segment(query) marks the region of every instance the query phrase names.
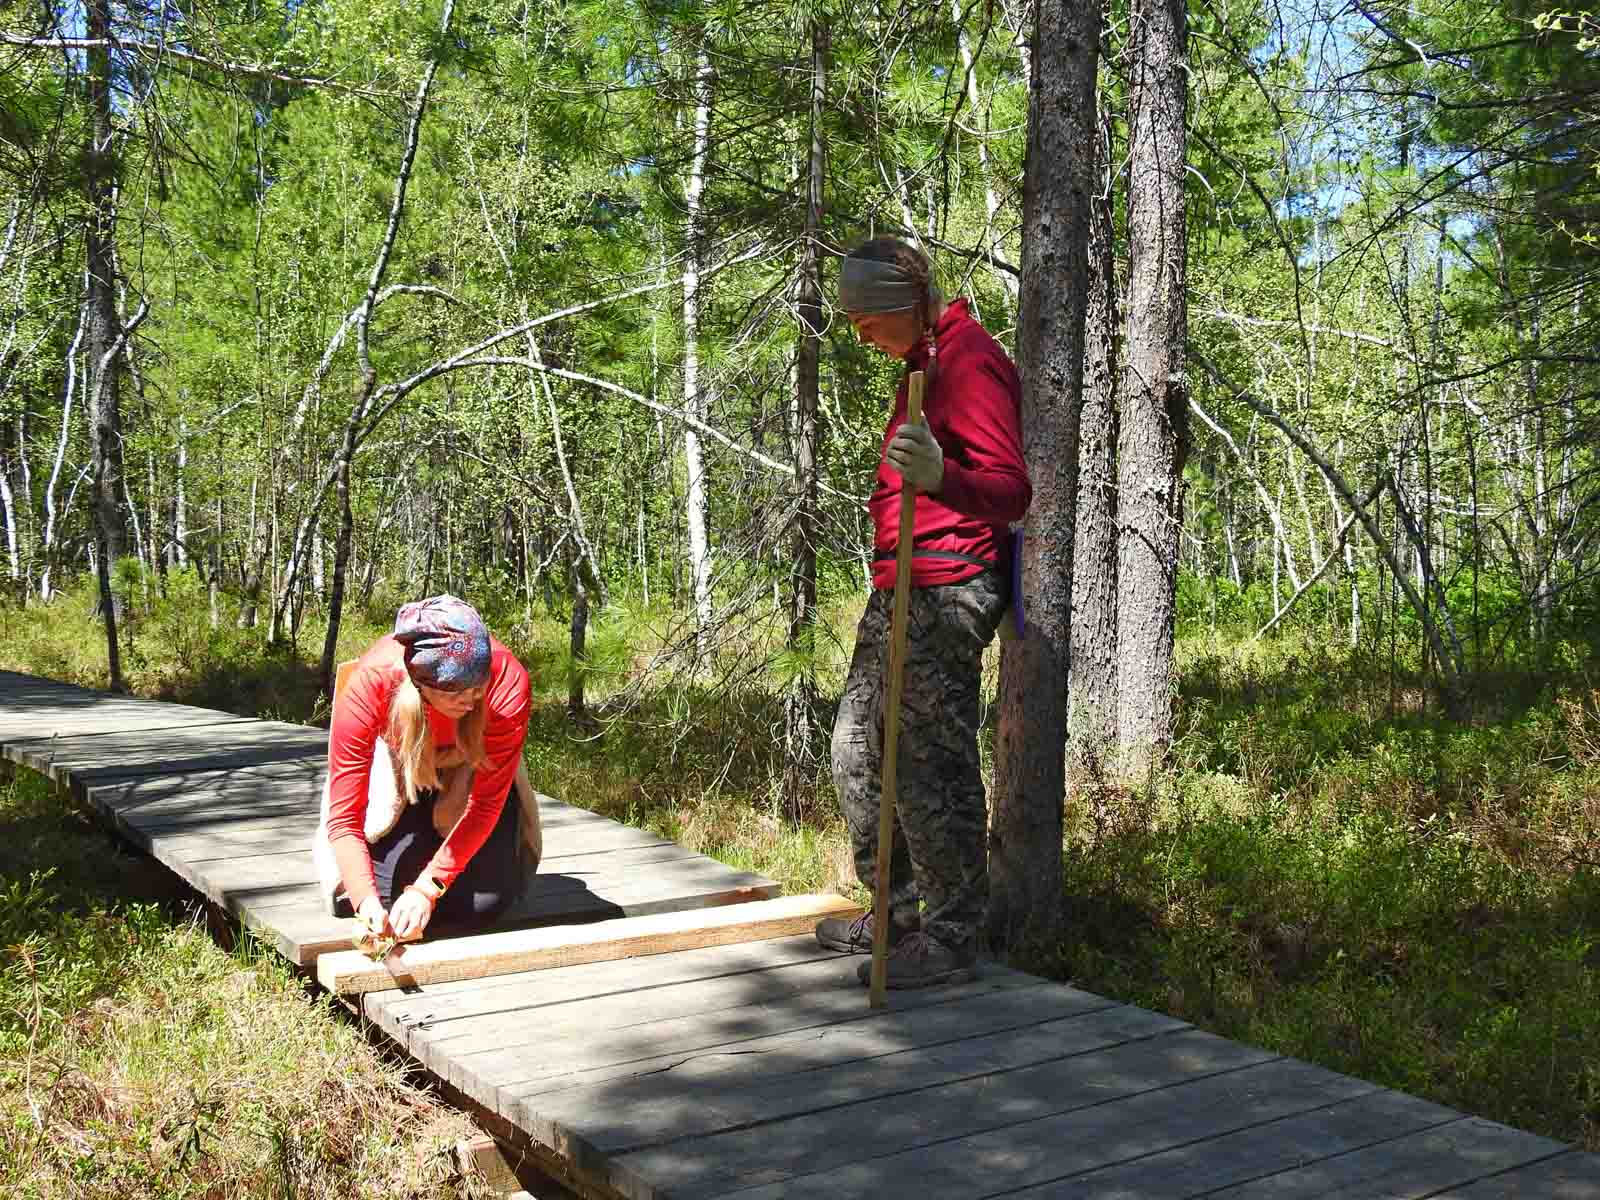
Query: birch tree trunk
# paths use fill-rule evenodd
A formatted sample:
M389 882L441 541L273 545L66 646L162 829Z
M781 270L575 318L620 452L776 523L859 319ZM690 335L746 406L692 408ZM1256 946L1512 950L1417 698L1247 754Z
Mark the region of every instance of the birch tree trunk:
M1179 540L1181 531L1181 475L1187 440L1188 391L1185 379L1186 306L1184 297L1186 232L1183 191L1186 148L1186 13L1182 0L1136 0L1131 17L1135 47L1132 64L1128 223L1130 248L1126 333L1120 390L1119 469L1120 539L1118 573L1119 733L1126 776L1140 779L1162 761L1173 737L1172 667Z
M186 419L181 413L178 418L173 507L173 541L169 559L170 566L184 567L188 560L187 540L188 536L186 479L188 458L188 432Z
M1022 429L1033 494L1021 571L1029 627L1026 639L1003 643L995 765L995 793L991 837L991 896L987 930L996 949L1021 959L1054 947L1061 915L1062 830L1073 573L1073 544L1083 383L1089 213L1095 183L1096 79L1101 20L1100 0L1041 0L1037 9L1024 198L1023 253L1018 349L1023 382Z
M800 667L785 696L785 752L782 791L785 812L798 821L809 809L814 775L813 748L817 696L812 654L817 591L816 543L818 518L817 457L821 338L823 327L819 248L825 166L822 121L827 79L828 27L814 17L811 30L811 82L807 196L799 286L800 335L796 369L796 403L793 435L797 501L793 532L788 621L788 645Z
M241 548L243 559L242 563L241 586L242 599L237 621L238 628L254 628L257 624L261 594L266 582L266 568L273 540L264 533L258 519L259 479L254 477L251 482L249 512L246 525L245 540Z
M998 266L996 248L999 238L997 223L1000 205L993 186L988 147L989 120L987 112L981 105L975 68L965 25L961 0L951 0L951 10L958 37L958 47L966 81L967 104L980 119L976 147L984 194L986 222L983 241L992 274L1001 285L1013 314L1017 309L1019 283L1010 273Z
M700 292L705 242L703 203L715 76L702 32L693 81L695 105L692 160L686 189L687 245L683 275L683 410L703 423L708 414L699 373ZM699 432L690 424L686 424L683 435L686 488L685 512L691 581L695 614L695 639L697 656L704 648L704 640L712 619L711 570L707 528L707 502L703 448Z
M0 512L3 516L10 578L15 593L21 586L21 567L18 532L18 513L9 479L9 463L0 456Z
M65 513L65 505L57 509L56 496L70 438L71 421L78 387L78 365L79 351L88 320L88 310L86 304L81 307L78 323L66 353L60 425L51 470L45 485L43 499L45 517L40 549L42 567L39 588L40 599L47 602L51 599L58 523Z

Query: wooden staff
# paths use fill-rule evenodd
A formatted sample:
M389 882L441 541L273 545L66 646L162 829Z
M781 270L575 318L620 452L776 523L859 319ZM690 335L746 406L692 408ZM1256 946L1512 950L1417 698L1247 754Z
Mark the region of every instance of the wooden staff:
M884 718L880 807L875 877L873 951L869 1003L872 1008L886 1007L886 993L889 917L890 862L894 813L897 795L897 760L908 618L916 491L902 478L890 649ZM909 423L921 423L925 381L924 373L916 370L909 375L907 417Z

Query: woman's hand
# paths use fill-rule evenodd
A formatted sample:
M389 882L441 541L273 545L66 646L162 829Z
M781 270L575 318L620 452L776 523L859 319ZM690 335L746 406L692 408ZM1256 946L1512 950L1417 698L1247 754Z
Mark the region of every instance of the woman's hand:
M937 494L942 486L944 471L943 450L926 424L905 422L898 428L885 452L887 461L914 489L925 494Z
M402 940L412 940L421 937L434 911L434 901L420 888L414 885L409 887L397 898L390 911L389 917L396 935Z
M374 937L394 937L394 932L390 924L390 918L381 901L375 894L366 898L357 909L356 916Z
M360 931L353 939L352 943L355 948L375 959L381 956L397 939L389 920L389 915L376 895L367 897L356 910L355 918Z

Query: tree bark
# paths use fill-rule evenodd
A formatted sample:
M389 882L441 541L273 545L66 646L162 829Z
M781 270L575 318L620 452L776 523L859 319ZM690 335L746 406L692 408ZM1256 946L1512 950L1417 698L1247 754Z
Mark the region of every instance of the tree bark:
M814 776L813 748L817 695L813 663L817 578L816 544L818 520L817 458L821 336L824 327L819 254L825 164L822 129L829 31L823 21L814 18L811 30L811 83L807 197L799 285L799 336L793 447L798 501L793 526L787 644L799 667L785 698L785 754L782 793L785 811L795 821L809 810Z
M1026 639L1003 643L996 753L989 933L994 946L1017 960L1051 951L1060 930L1062 837L1074 526L1084 365L1088 224L1095 179L1095 88L1101 20L1100 0L1041 0L1037 11L1024 196L1023 255L1018 346L1023 385L1022 426L1033 495L1021 572L1029 626Z
M184 567L188 562L187 487L188 444L189 438L186 419L181 413L178 418L173 507L173 539L168 561L172 567Z
M86 356L92 371L86 381L90 435L92 495L100 607L105 627L110 689L124 691L117 641L118 604L109 581L114 562L126 552L126 530L120 501L123 474L118 355L120 323L117 317L114 255L116 190L118 165L112 144L112 62L107 40L112 32L109 0L88 0L84 10L88 38L102 43L85 51L89 117L84 165L86 213L84 226L87 284L85 340Z
M116 197L118 164L112 145L112 67L109 49L103 46L86 51L87 83L90 117L85 158L86 217L84 226L87 294L84 346L91 373L85 381L91 434L91 466L97 535L113 559L126 553L127 533L121 503L123 467L120 410L120 356L112 350L120 341L121 323L117 316L115 262ZM110 37L111 22L109 0L90 0L86 5L86 27L91 40Z
M1176 588L1181 527L1181 474L1186 451L1188 391L1185 375L1186 311L1185 294L1186 225L1183 190L1186 152L1186 11L1182 0L1136 0L1131 16L1134 43L1130 125L1128 208L1129 266L1126 333L1120 395L1119 460L1119 513L1122 525L1118 569L1119 733L1124 777L1138 780L1163 761L1175 731L1172 680Z
M1097 188L1089 210L1088 278L1079 482L1075 529L1070 678L1071 714L1069 733L1074 772L1097 770L1117 737L1117 558L1118 554L1116 480L1117 418L1115 400L1117 373L1117 294L1113 253L1111 157L1109 151L1110 124L1107 113L1101 115L1096 143Z
M581 554L574 545L569 555L570 576L573 590L573 604L570 622L569 648L572 666L569 680L568 715L572 721L582 724L588 720L585 697L586 675L586 637L589 612L588 590L583 577Z
M21 567L18 531L18 513L9 479L9 460L4 456L0 456L0 514L3 514L9 570L13 591L18 591L21 586Z

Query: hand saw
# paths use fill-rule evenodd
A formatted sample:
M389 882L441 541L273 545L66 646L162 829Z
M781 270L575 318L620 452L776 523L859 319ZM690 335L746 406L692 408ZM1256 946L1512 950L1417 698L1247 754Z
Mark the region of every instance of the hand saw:
M353 946L371 959L381 963L402 992L419 992L420 988L415 979L406 968L403 956L404 944L392 936L385 936L379 931L373 929L359 914L357 918L360 929L352 939Z

